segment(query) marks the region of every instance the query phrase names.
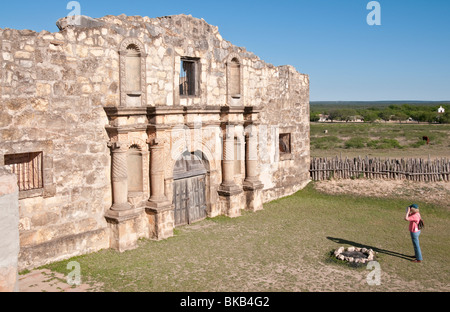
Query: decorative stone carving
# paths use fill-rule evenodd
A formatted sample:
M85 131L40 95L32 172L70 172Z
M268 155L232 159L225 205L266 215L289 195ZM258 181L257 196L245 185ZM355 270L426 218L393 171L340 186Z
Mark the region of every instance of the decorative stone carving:
M258 137L256 133L257 129L254 125L248 127L249 130L246 136L246 177L243 183L243 188L246 194L247 209L254 211L263 210L262 191L264 187L259 178L258 157Z
M149 200L148 206L152 208L161 208L171 206L171 202L167 198L165 194L165 188L164 151L165 153L164 144L164 140L156 138L150 148L151 158L150 170L151 192L151 196Z
M243 191L241 187L235 184L234 179L234 163L235 131L234 126L228 125L225 133L223 137L223 150L222 173L222 183L219 188L218 192L223 210L227 216L232 217L240 216L240 210L244 207L241 207L241 200Z
M149 236L154 239L159 240L165 239L173 236L174 220L174 207L165 194L165 139L160 139L166 135L163 131L155 134L153 141L151 139L150 154L151 161L150 168L151 196L146 207L147 218L149 225Z
M129 145L116 142L108 144L112 149L112 176L113 198L113 204L111 208L105 215L110 231L110 247L122 252L136 248L137 242L139 223L140 209L133 209L129 202L128 195L128 162L127 157ZM128 229L133 229L133 231L128 231Z
M228 126L225 134L223 138L223 158L222 173L223 181L221 186L221 190L227 191L231 193L235 193L240 191L234 181L234 155L235 142L234 138L235 132L234 126Z
M113 197L113 205L111 208L112 211L122 211L129 210L131 207L128 201L128 190L127 157L127 149L118 143L114 143L116 144L111 145L112 151L112 175Z
M247 186L254 186L258 185L263 186L259 180L258 163L258 136L254 133L257 129L251 129L253 130L246 135L246 178L244 184Z

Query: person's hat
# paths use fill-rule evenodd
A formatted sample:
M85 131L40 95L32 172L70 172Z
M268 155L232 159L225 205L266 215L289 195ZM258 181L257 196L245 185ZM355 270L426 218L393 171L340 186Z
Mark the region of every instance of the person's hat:
M417 213L419 212L419 208L417 204L412 204L410 207L411 213Z

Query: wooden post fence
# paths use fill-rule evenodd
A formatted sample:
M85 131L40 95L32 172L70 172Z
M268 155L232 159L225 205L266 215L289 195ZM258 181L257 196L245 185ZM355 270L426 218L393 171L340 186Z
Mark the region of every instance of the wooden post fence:
M450 159L444 158L432 160L428 160L412 158L408 159L391 159L369 158L367 156L363 158L359 157L351 159L347 158L343 159L339 157L329 158L312 158L310 172L312 180L319 181L333 179L356 179L360 178L371 179L406 180L428 182L445 181L449 181L450 177Z

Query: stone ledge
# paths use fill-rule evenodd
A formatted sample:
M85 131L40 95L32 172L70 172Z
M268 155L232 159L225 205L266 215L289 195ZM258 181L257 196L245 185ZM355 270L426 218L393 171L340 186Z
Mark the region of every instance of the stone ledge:
M109 210L105 215L105 219L106 217L107 221L115 224L122 222L140 217L141 213L143 209L141 208L134 208L136 209L132 209L124 211L119 211Z
M152 207L150 204L145 207L146 212L159 213L167 211L174 210L175 205L171 204L157 207L155 206Z
M217 191L220 197L221 196L228 197L240 194L243 192L243 189L236 185L232 185L228 186L224 185L221 185L218 191Z
M260 190L264 188L264 184L263 184L259 181L254 182L250 181L244 181L243 186L243 190L246 191L251 191Z
M20 271L24 269L32 269L52 262L61 261L73 257L109 248L109 232L108 228L102 228L100 229L66 236L33 246L27 246L21 247L18 264L19 270Z
M185 114L206 114L229 113L238 113L253 114L259 113L262 111L261 107L245 106L235 106L237 107L207 105L184 106L180 105L170 106L154 106L132 107L108 107L103 107L108 116L116 117L120 116L137 115L151 115L149 116L160 115Z

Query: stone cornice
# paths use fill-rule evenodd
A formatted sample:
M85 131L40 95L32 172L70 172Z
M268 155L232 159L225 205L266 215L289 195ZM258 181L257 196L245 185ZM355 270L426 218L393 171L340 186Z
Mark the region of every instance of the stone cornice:
M104 109L108 117L132 116L142 115L144 116L147 115L147 108L145 107L104 107Z
M188 114L219 114L217 113L226 114L256 114L262 111L262 107L244 106L233 107L225 106L164 106L160 107L156 106L157 107L104 107L105 112L109 117L132 116L139 116L137 115L146 116L172 115L181 114L185 115Z

